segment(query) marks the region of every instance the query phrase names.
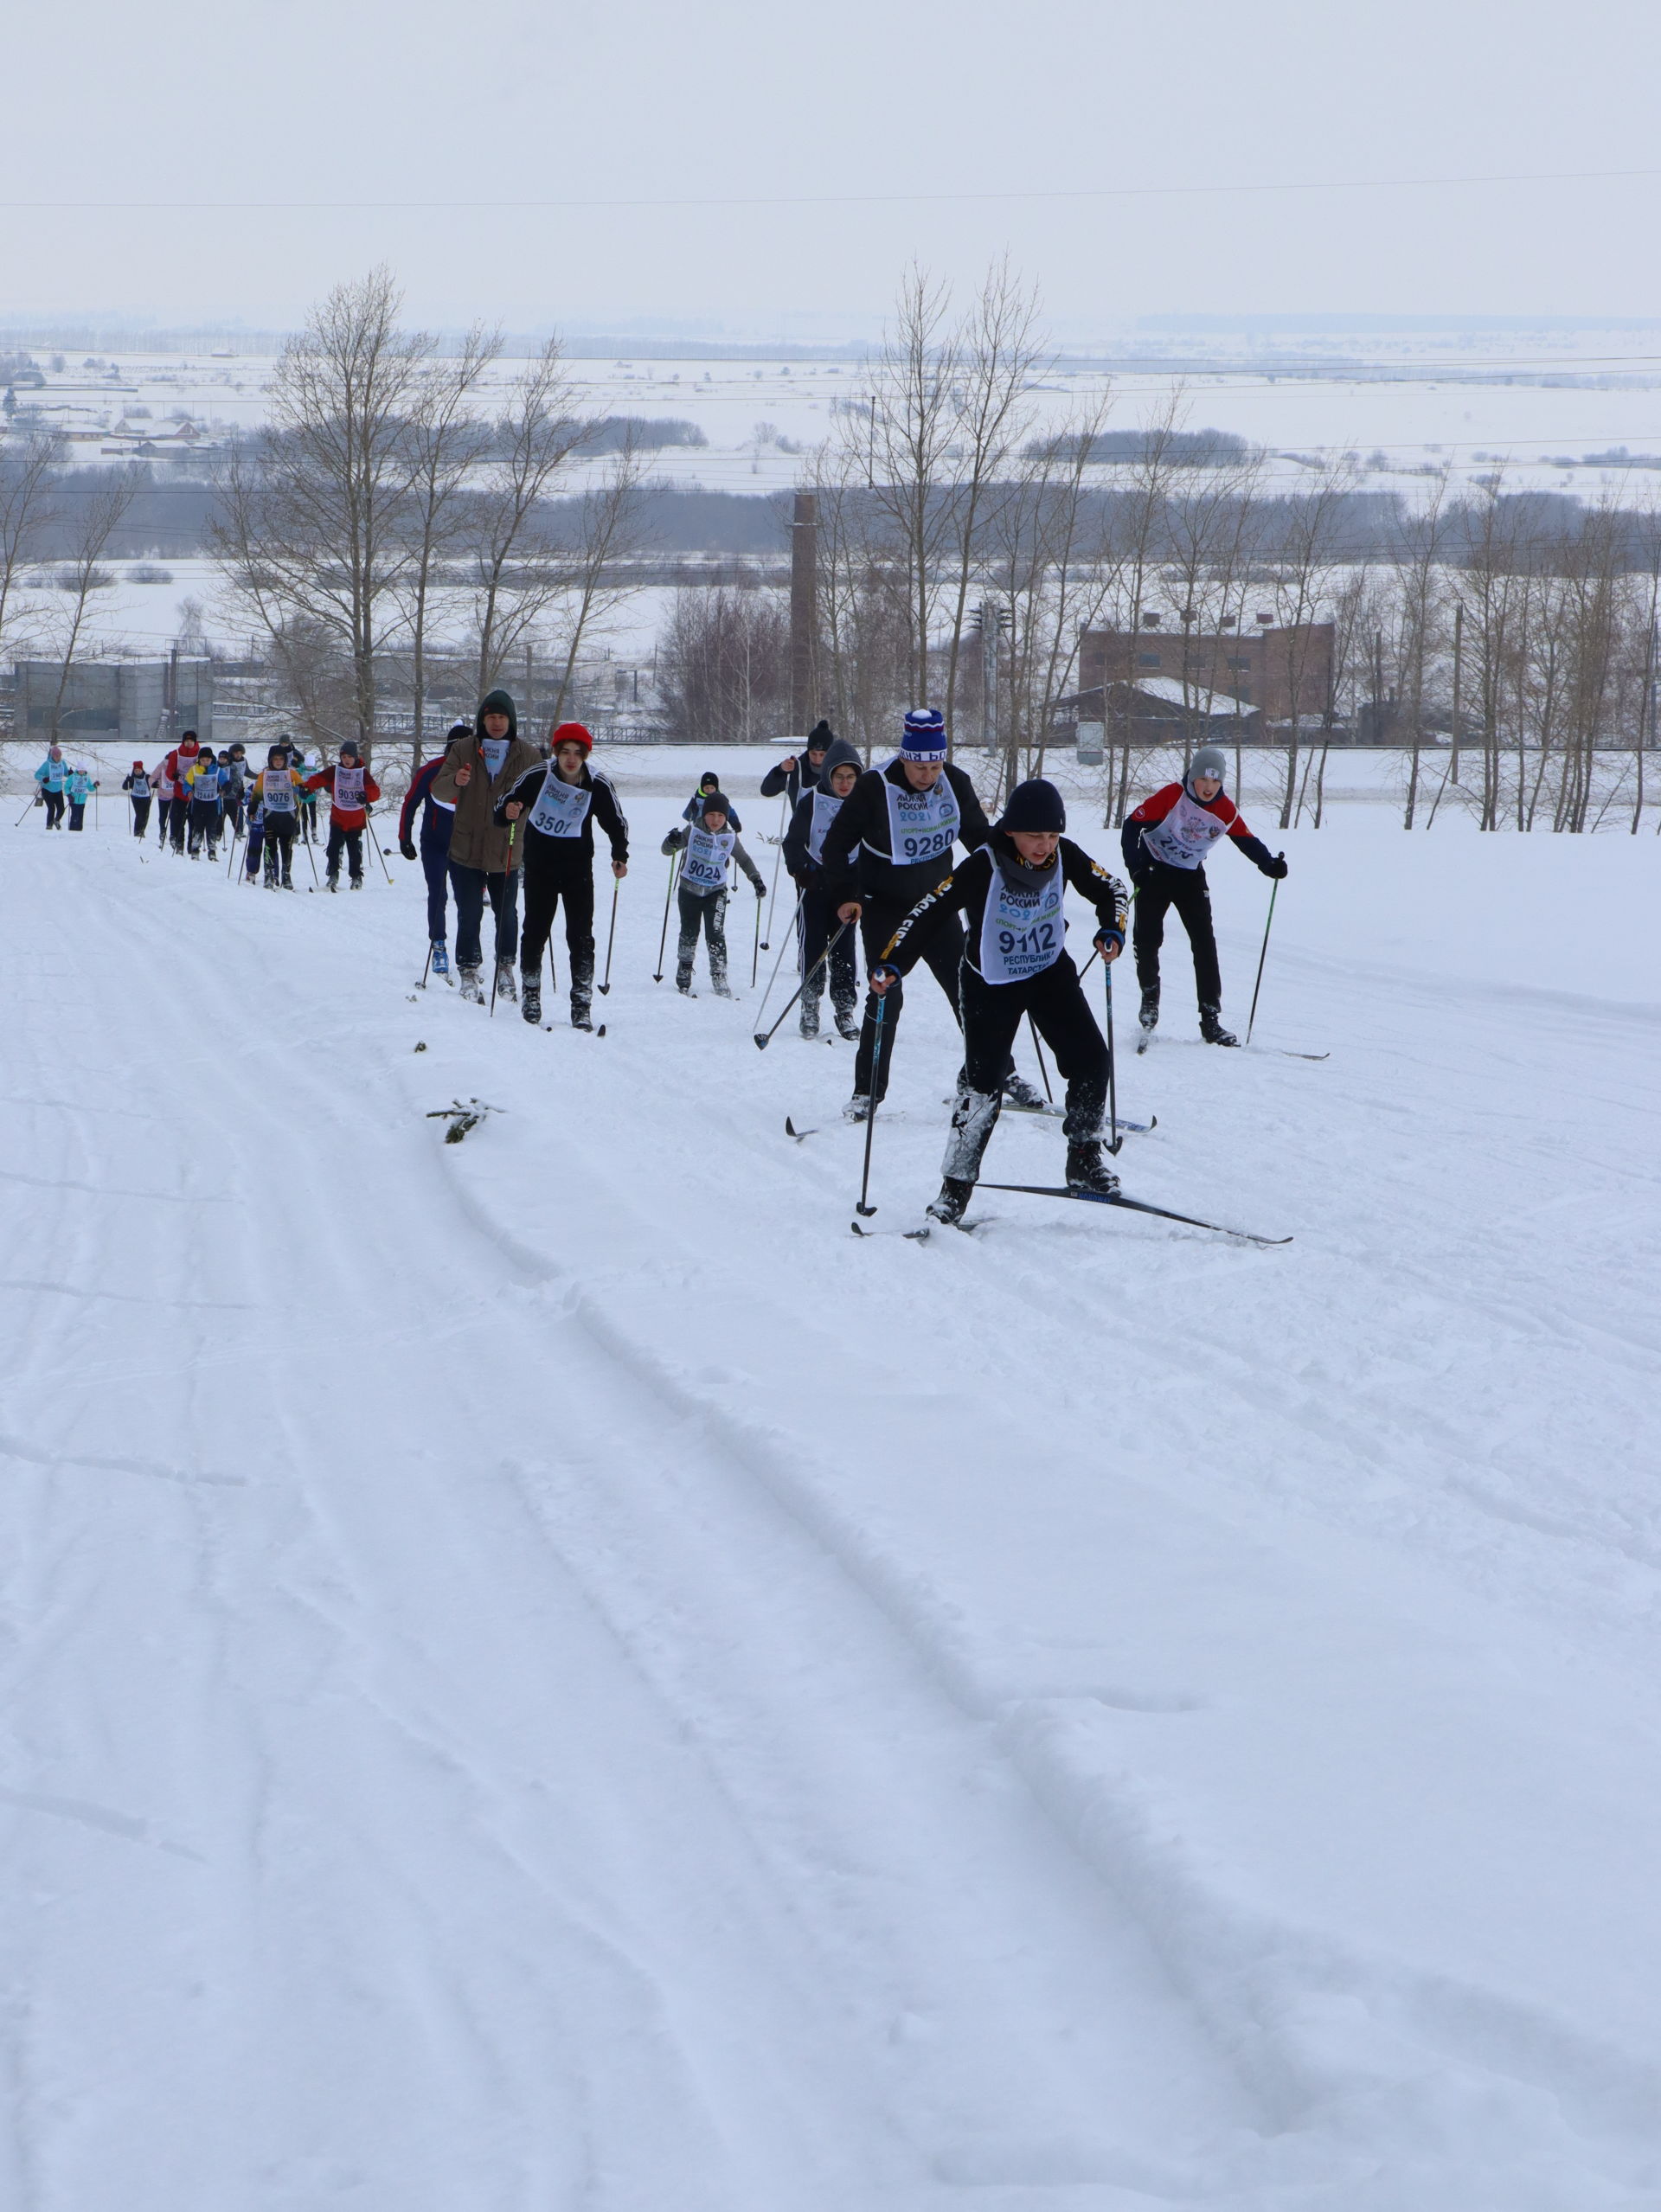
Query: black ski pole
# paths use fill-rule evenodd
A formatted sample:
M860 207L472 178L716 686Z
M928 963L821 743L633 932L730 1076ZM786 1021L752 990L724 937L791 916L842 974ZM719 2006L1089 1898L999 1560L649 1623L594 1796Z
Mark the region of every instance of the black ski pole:
M428 975L430 971L433 951L433 943L429 940L422 978L418 987L423 990L426 989Z
M666 946L667 928L677 870L678 851L671 852L669 882L666 892L659 950L657 969L654 975L654 982L659 983L663 980L664 949Z
M868 1109L861 1196L856 1209L860 1217L868 1218L878 1209L867 1202L874 1129L881 1089L882 1057L887 996L886 991L879 997L875 1017L870 1094Z
M757 902L753 952L752 978L752 990L755 987L759 969L759 957L761 943L760 931L763 909L766 902L762 898L758 897Z
M234 830L234 833L227 871L228 881L231 879L234 873L236 851L241 833Z
M767 905L767 923L769 938L776 901L776 895L784 837L786 817L788 804L788 789L780 794L780 811L773 877ZM765 938L760 940L760 949L771 949L769 939Z
M620 881L614 875L613 886L613 898L609 930L604 980L599 985L600 995L608 995L609 990Z
M494 920L496 925L492 963L492 987L489 1011L490 1017L493 1018L502 962L500 948L500 912L496 910L492 902ZM503 901L511 885L513 848L516 829L516 821L510 826L508 865L503 882Z
M1106 996L1106 1036L1110 1117L1112 1125L1110 1151L1116 1155L1122 1141L1119 1132L1116 1097L1116 1069L1113 983L1113 963L1104 961L1104 972Z
M1035 1023L1029 1012L1029 1026L1048 1102L1054 1104L1054 1095L1049 1076L1042 1046Z
M314 889L317 885L317 877L315 856L312 847L312 841L308 837L303 839L314 876Z
M365 807L365 835L369 837L377 854L381 858L383 873L390 888L392 881L384 850L380 845L378 833L374 830L372 824L372 808Z
M21 826L22 822L34 807L41 802L39 791L37 790L28 801L13 826Z
M830 937L824 951L803 979L768 1031L752 1033L758 1048L765 1049L808 986L829 959L837 944L851 924L843 921ZM781 946L780 959L784 954Z
M1248 1023L1247 1043L1250 1043L1252 1032L1261 982L1279 879L1276 878L1273 884L1262 946L1260 951ZM1284 852L1277 856L1284 862Z

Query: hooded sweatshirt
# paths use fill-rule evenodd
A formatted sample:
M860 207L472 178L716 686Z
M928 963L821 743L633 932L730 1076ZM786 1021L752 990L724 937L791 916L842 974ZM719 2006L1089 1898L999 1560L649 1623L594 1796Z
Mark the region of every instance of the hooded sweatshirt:
M822 854L824 838L843 802L830 791L831 772L840 765L851 765L857 773L863 771L857 748L843 739L835 738L827 748L817 783L806 782L797 802L783 842L784 864L794 881L811 872L823 882Z
M518 735L516 703L505 690L492 690L480 702L471 738L454 743L430 789L435 805L454 806L455 817L449 850L450 863L497 875L518 867L523 858L523 838L512 829L497 827L494 813L520 778L542 763L535 748ZM484 734L484 716L492 711L506 715L510 724L506 741L489 741ZM457 783L458 772L465 767L472 772L466 785Z

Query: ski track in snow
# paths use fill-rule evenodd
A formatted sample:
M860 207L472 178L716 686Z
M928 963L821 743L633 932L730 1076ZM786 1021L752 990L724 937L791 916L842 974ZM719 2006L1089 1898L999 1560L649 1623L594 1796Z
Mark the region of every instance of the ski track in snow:
M1350 945L1330 878L1284 900L1258 1041L1326 1049L1320 1065L1190 1043L1180 938L1167 946L1166 1026L1149 1055L1120 1059L1122 1108L1160 1119L1118 1163L1132 1193L1297 1241L1271 1253L1135 1217L987 1193L984 1237L851 1238L863 1132L837 1124L852 1048L751 1043L760 992L689 1003L652 984L670 805L626 797L637 838L601 1040L485 1016L420 975L418 870L350 898L273 897L116 836L8 838L11 942L51 948L13 965L3 1092L5 1577L0 1613L4 2094L0 2200L35 2212L1101 2212L1177 2202L1241 2212L1589 2212L1661 2204L1661 2055L1652 1891L1661 1507L1653 1491L1658 1010L1416 970L1409 946ZM908 1227L935 1186L956 1036L928 978L913 984L873 1170L879 1228ZM1006 1115L988 1176L1054 1180L1058 1125ZM1227 974L1250 975L1253 907L1218 884ZM500 1110L452 1147L429 1112L476 1096ZM1607 926L1629 928L1639 879L1623 846Z

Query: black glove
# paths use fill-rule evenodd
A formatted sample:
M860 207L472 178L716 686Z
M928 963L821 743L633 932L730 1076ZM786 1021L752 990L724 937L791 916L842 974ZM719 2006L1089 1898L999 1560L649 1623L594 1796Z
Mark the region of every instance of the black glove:
M1270 861L1260 864L1260 870L1266 876L1278 881L1285 878L1289 871L1284 852Z
M1117 929L1102 929L1097 933L1093 940L1096 947L1105 954L1110 945L1119 952L1122 952L1125 941L1123 933Z
M759 898L765 900L767 894L767 888L764 881L756 880L753 886Z
M402 857L407 862L414 862L418 857L416 846L412 840L406 837L400 839L400 851Z

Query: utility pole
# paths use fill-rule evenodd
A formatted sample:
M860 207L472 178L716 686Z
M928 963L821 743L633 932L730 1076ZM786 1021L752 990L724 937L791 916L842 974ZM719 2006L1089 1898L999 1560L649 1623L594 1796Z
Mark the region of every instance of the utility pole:
M1459 782L1459 754L1461 724L1462 667L1464 609L1462 601L1456 599L1454 623L1454 648L1453 694L1451 773L1451 779L1457 785Z
M815 493L796 490L792 534L790 599L791 732L805 738L816 718L817 666L817 498Z

